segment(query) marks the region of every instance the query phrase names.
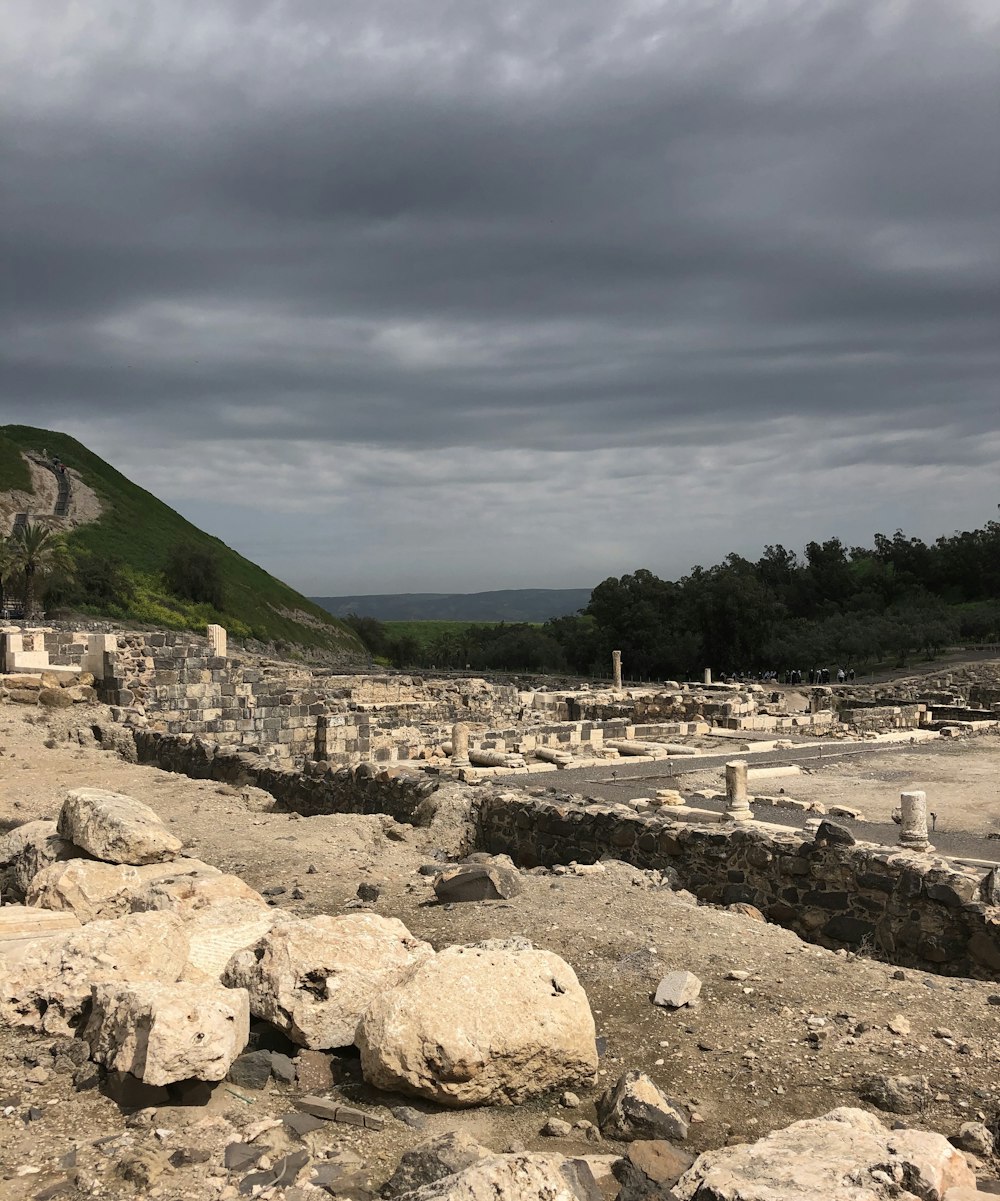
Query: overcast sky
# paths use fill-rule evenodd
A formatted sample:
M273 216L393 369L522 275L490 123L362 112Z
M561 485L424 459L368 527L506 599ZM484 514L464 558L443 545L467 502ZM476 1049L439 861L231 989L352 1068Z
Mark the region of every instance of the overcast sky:
M1000 7L992 0L147 0L6 0L0 58L0 420L66 430L207 530L309 594L588 586L642 566L668 577L725 556L838 535L854 544L897 528L929 538L996 518L1000 492Z

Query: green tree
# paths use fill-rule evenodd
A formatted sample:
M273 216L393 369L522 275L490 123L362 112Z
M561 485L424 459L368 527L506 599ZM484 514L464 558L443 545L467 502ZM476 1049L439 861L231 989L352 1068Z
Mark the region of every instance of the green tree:
M218 556L211 549L178 542L171 549L164 570L164 575L169 589L177 596L198 603L205 603L221 611L224 606L222 573Z
M11 565L24 581L24 597L25 619L29 621L37 620L41 616L38 592L40 583L57 572L66 575L73 575L74 563L62 535L36 523L23 525L9 539Z

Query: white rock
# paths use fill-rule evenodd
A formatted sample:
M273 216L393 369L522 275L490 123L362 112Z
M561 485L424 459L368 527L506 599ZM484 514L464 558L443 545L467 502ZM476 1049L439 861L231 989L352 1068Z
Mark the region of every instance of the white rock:
M594 1020L586 996L571 967L555 954L530 947L498 943L467 947L451 947L414 967L395 987L375 997L357 1030L364 1078L376 1087L422 1096L447 1105L512 1104L556 1089L591 1083L597 1069Z
M163 823L152 809L131 797L99 789L83 788L68 792L59 816L58 833L92 855L106 862L138 865L172 859L181 851L183 844Z
M0 966L0 1018L10 1025L28 1026L45 1033L71 1035L91 997L92 985L99 982L136 981L176 982L188 959L188 941L181 919L170 913L133 914L113 921L98 921L38 945L9 967Z
M79 851L67 840L58 835L56 822L40 820L29 822L17 827L0 839L0 888L5 896L10 895L16 900L21 900L25 897L32 879L40 870L52 863L79 855Z
M574 1170L581 1170L575 1163L559 1155L522 1153L494 1157L408 1193L399 1194L400 1201L475 1201L581 1201L580 1193L574 1190Z
M131 910L135 899L146 895L153 884L165 878L173 879L184 873L211 875L221 875L218 870L197 860L186 859L168 863L152 863L139 866L106 863L89 859L71 859L50 864L34 876L29 887L26 898L29 904L49 909L71 911L84 923L99 919L109 919L123 915Z
M223 982L231 987L246 987L250 993L251 1013L280 1027L297 1044L318 1050L349 1046L355 1041L359 1020L373 998L393 986L412 965L435 955L431 945L413 936L399 920L368 913L359 913L342 916L320 916L304 920L288 920L276 925L251 948L234 954L223 974Z
M91 1015L84 1036L90 1045L93 1058L113 1070L129 1072L150 1085L164 1085L190 1078L211 1081L224 1079L234 1059L244 1050L249 1038L249 996L245 990L185 983L109 983L93 985Z
M897 1014L889 1020L887 1024L889 1031L899 1036L905 1036L909 1034L911 1029L910 1022L905 1016Z
M702 981L692 973L687 971L674 971L665 975L659 982L654 998L654 1004L664 1007L677 1008L689 1005L697 999L701 991Z
M973 1187L976 1181L962 1154L938 1134L912 1130L887 1131L875 1117L860 1109L838 1108L820 1117L797 1122L753 1144L744 1144L704 1153L673 1188L678 1201L709 1197L714 1201L889 1201L914 1201L942 1197L949 1187ZM906 1181L909 1192L896 1186L894 1177Z

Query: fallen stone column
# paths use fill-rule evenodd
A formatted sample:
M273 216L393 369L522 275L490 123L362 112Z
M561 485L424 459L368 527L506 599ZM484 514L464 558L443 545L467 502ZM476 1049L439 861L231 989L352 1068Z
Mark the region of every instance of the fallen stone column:
M545 746L535 747L533 754L536 758L545 762L553 763L560 767L564 767L568 765L572 762L572 755L567 751L557 748Z
M519 753L480 749L471 749L468 753L468 759L472 766L515 768L526 766L524 757Z
M666 758L668 753L663 744L640 742L628 739L619 740L605 740L604 746L610 749L617 750L620 755L636 756L640 755L656 758Z

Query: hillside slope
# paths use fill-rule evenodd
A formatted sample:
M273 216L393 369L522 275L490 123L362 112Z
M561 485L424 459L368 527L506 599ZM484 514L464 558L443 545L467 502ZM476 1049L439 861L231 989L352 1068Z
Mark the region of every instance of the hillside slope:
M362 595L312 598L320 605L335 615L343 617L352 614L384 621L438 620L493 622L544 622L551 618L575 613L589 603L591 589L513 589L466 594L442 594L430 593Z
M0 493L24 489L27 471L16 450L57 456L98 496L103 510L96 521L76 526L66 534L69 547L85 562L88 556L120 560L135 586L135 595L126 606L110 606L107 616L202 630L209 621L225 625L234 636L252 637L264 642L282 642L331 652L363 662L368 656L355 634L323 609L196 526L130 480L70 436L53 431L11 425L0 427ZM178 545L208 551L218 559L223 587L223 603L220 610L171 597L161 575L172 548Z

